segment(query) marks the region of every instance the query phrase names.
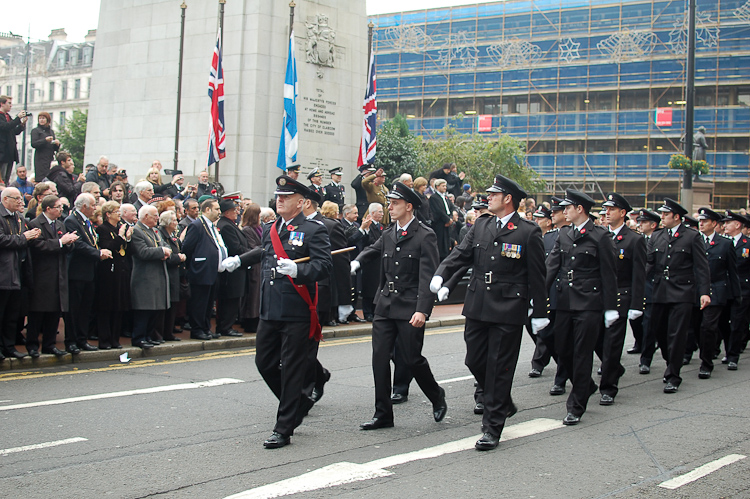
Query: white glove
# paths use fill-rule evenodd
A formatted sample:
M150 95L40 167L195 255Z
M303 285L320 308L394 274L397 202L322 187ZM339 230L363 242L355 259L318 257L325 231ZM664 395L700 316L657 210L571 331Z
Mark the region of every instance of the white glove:
M239 256L232 256L225 259L221 262L221 266L228 272L232 272L240 267L241 263Z
M442 287L438 290L437 295L438 299L440 302L444 301L448 298L450 291L447 287Z
M353 275L360 269L361 265L359 261L358 260L354 260L350 262L350 274Z
M531 318L532 333L536 335L539 331L545 328L550 324L550 320L547 318Z
M280 258L277 262L277 273L283 275L287 275L292 278L296 278L298 273L298 269L296 263L289 259Z
M533 305L534 307L533 299L530 300L530 305L527 313L527 317L531 317L531 316L533 313Z
M619 319L619 313L615 310L606 310L604 313L605 327L607 328L611 327L611 325Z
M432 278L432 279L430 283L430 291L433 293L438 293L441 288L444 281L442 277L438 275L437 275Z
M638 310L637 310L632 309L628 310L628 319L632 321L637 319L643 315L643 312Z

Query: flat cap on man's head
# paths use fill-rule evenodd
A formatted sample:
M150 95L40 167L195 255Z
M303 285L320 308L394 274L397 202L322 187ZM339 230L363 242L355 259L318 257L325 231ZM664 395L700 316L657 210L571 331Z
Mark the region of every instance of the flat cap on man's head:
M276 178L276 190L274 191L274 195L285 195L300 194L304 197L307 197L307 195L310 190L304 185L286 175L282 175Z
M688 211L676 201L670 198L665 198L663 206L662 206L656 210L662 212L670 212L678 215L682 217L686 215Z
M422 202L418 195L410 188L404 184L398 181L393 184L392 190L386 195L387 198L394 199L402 199L411 204L415 210L421 206Z
M594 199L584 193L577 190L571 189L567 189L565 198L561 203L560 201L560 206L577 205L583 206L585 209L590 210L595 203Z
M614 207L626 210L626 214L633 210L629 202L621 195L614 192L612 192L607 195L607 200L601 205L604 207Z
M499 174L495 176L494 184L487 189L487 193L499 193L510 194L514 199L519 200L528 196L525 190L518 184L514 181L502 175Z
M636 217L636 221L640 222L645 221L653 222L657 224L657 225L661 222L661 218L659 214L649 210L645 209L641 209L638 216Z

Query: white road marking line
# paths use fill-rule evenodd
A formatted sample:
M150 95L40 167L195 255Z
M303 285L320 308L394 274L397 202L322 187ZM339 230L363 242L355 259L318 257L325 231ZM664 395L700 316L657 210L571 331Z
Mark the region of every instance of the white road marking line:
M62 440L30 445L0 450L0 456L5 456L9 454L27 451L53 447L68 444L80 442L87 441L88 439L80 437L71 438Z
M243 380L228 378L222 378L202 382L171 385L149 388L107 393L77 397L36 402L3 406L0 406L0 411L4 411L70 403L94 400L113 398L135 395L156 393L199 388L220 386L229 384L244 383Z
M747 458L743 455L731 454L703 465L686 474L674 478L661 483L657 486L672 490L676 489L682 486L697 480L721 468L738 461Z
M438 384L445 384L455 382L463 381L471 379L475 379L473 375L469 375L467 376L460 377L439 381L438 380Z
M416 451L384 458L361 464L343 462L335 463L302 475L252 489L229 496L224 499L246 499L273 498L332 487L339 485L392 475L393 473L384 469L414 461L437 457L474 448L477 436L467 438ZM548 431L562 427L561 421L543 418L539 418L505 428L501 440L507 441Z

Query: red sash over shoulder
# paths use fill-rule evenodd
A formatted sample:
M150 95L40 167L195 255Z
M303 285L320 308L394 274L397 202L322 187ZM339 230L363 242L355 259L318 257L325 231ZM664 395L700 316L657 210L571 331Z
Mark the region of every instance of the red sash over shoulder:
M291 276L287 276L297 292L301 296L308 306L310 311L310 329L309 338L319 341L322 339L322 330L317 313L318 293L317 282L315 288L315 300L311 299L310 294L306 285L299 285L295 283ZM275 224L269 231L272 244L276 255L288 259L289 258L283 247Z

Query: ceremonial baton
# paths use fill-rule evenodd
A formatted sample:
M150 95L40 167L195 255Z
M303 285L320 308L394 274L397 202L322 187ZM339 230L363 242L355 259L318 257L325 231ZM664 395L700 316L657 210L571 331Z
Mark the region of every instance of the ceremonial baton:
M332 251L330 255L335 255L352 251L358 249L355 247L348 247L341 249ZM299 259L291 260L295 263L301 263L305 262L310 261L311 257L304 257Z

